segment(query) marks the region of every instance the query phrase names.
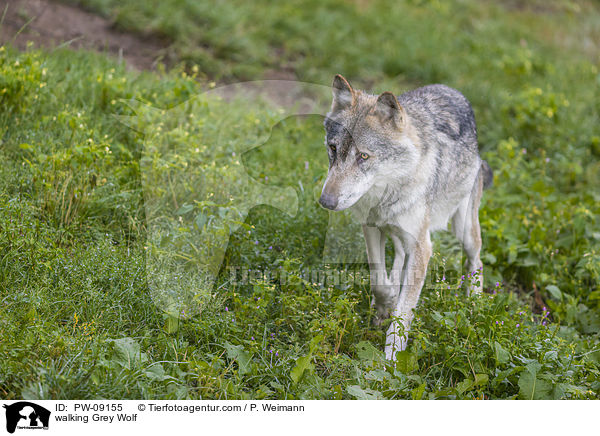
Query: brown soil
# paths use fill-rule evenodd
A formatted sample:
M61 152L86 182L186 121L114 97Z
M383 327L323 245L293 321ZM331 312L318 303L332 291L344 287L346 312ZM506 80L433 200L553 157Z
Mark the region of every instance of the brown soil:
M158 40L117 30L109 20L74 7L49 0L0 0L0 17L5 13L4 19L0 28L0 44L10 43L23 50L29 41L33 42L34 46L52 48L62 44L74 49L90 49L106 53L125 61L128 67L135 69L153 69L164 53L167 44Z

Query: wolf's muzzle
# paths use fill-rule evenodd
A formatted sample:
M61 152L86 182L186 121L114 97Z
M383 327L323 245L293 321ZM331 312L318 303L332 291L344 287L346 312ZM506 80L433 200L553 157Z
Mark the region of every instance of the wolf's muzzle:
M320 196L319 202L322 206L328 209L333 210L337 207L338 201L338 200L337 196L325 193L322 193L321 198Z

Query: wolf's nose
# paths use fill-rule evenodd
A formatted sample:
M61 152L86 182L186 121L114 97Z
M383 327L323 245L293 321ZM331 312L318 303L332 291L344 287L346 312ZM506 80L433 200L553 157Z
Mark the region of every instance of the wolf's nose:
M330 194L324 193L323 192L319 200L320 204L324 207L331 210L335 209L338 203L338 200L336 196Z

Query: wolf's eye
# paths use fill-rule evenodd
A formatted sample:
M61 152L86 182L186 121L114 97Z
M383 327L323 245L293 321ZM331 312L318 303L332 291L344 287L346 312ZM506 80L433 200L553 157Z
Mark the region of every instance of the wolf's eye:
M334 152L336 152L336 145L334 144L329 144L329 148Z
M362 160L366 160L369 159L370 156L366 153L362 152L360 153L360 157Z

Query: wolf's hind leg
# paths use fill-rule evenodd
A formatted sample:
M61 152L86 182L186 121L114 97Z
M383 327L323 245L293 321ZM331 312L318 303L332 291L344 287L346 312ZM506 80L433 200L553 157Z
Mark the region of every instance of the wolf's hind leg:
M370 277L371 289L373 296L373 305L376 310L376 315L374 321L375 325L379 326L390 315L397 293L394 289L393 283L387 275L385 260L385 236L377 227L363 226L363 230L364 234L370 271Z
M469 266L470 281L468 293L480 293L483 285L483 278L482 263L480 259L480 254L482 243L480 225L478 217L479 206L483 188L483 180L480 172L476 179L471 194L462 200L458 209L452 219L452 228L455 235L461 242L468 258Z

